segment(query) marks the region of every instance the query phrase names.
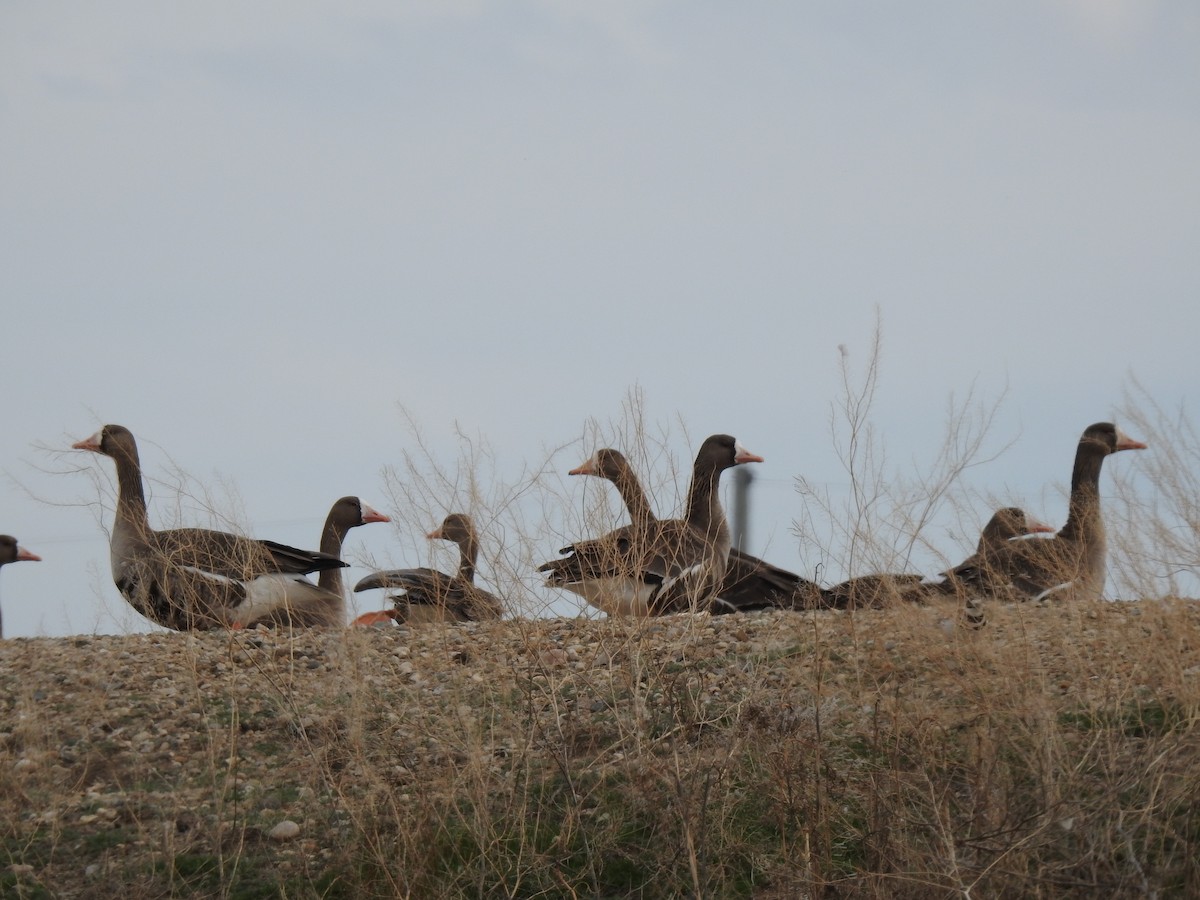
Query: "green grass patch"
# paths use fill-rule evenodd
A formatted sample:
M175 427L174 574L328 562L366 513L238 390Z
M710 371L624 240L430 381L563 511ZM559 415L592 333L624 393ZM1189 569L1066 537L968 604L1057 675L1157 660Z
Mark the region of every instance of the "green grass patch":
M133 830L125 828L117 828L105 829L87 833L81 836L80 845L87 854L99 854L135 840L137 836Z
M8 871L0 871L0 898L15 900L52 900L54 895L33 878L28 876L19 876Z
M1062 725L1081 732L1106 731L1116 731L1125 736L1135 738L1144 738L1162 736L1187 729L1195 720L1180 705L1157 703L1132 703L1119 709L1092 711L1069 711L1061 714L1059 720Z

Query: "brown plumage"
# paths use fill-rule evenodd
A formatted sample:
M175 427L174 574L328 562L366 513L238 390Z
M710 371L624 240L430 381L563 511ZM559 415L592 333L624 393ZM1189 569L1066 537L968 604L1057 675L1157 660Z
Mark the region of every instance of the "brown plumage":
M1039 533L1053 533L1054 528L1028 516L1025 511L1017 507L1004 507L996 511L983 528L975 552L954 569L940 574L947 576L956 574L960 579L977 570L988 569L987 558L1010 540Z
M1018 599L1043 599L1051 596L1099 599L1105 583L1106 535L1100 506L1099 479L1104 460L1111 454L1125 450L1147 448L1144 443L1131 439L1112 423L1096 423L1084 431L1077 446L1072 474L1068 518L1063 528L1051 538L1002 542L987 558L987 581L979 588L982 595ZM970 573L961 571L968 561L950 572L956 578L967 577Z
M706 439L697 454L688 491L685 516L681 519L654 520L647 503L639 504L634 523L592 540L576 542L560 551L570 555L538 567L548 574L547 584L572 591L609 614L656 614L709 609L724 577L730 553L730 534L716 488L722 471L735 465L763 461L730 436L717 434Z
M262 616L252 616L252 610L239 608L235 615L234 625L250 627L260 623L294 627L339 625L345 622L345 590L340 568L328 568L320 571L317 587L325 596L306 595L305 604L298 606L287 604L276 607ZM355 496L345 496L336 501L331 508L322 530L320 548L321 553L340 559L344 541L349 529L371 523L385 523L391 521L389 517L378 512Z
M833 587L822 589L816 594L809 592L798 595L795 608L848 609L884 608L905 602L922 602L925 598L924 576L916 574L875 573L853 577Z
M286 604L295 609L328 601L327 594L303 576L307 573L345 566L336 556L209 529L183 528L157 531L149 525L137 444L131 432L122 426L108 424L89 439L75 443L75 447L109 456L116 465L118 484L117 510L110 542L113 582L136 611L157 624L180 631L244 624Z
M985 624L985 617L978 601L981 594L990 594L1005 587L1008 581L995 570L994 558L1008 541L1039 533L1052 533L1054 529L1027 515L1024 510L1016 507L1005 507L996 511L983 528L975 552L956 567L939 574L936 579L930 579L928 585L930 592L936 595L954 595L963 601L966 623L977 628Z
M727 566L716 596L710 606L711 611L717 614L771 608L788 608L792 606L792 597L806 585L817 591L817 586L795 574L731 546ZM581 465L569 471L571 475L590 475L603 478L613 483L626 506L634 530L644 531L657 521L642 485L627 458L617 449L602 448Z
M938 596L956 593L966 596L968 582L983 578L988 570L984 563L987 555L1010 538L1039 531L1050 531L1049 527L1028 519L1022 509L1006 508L996 512L982 530L976 552L953 572L941 573L940 582L915 574L877 573L854 577L803 599L796 605L800 608L832 608L843 609L884 608L901 603L921 603Z
M477 621L500 618L504 607L498 597L473 584L479 548L477 533L470 516L456 513L447 516L441 526L428 534L427 538L453 541L460 548L460 564L457 574L452 576L426 567L377 572L359 581L354 590L358 592L374 589L396 589L402 592L390 598L396 607L385 614L397 621L410 623L429 621ZM378 624L379 614L368 613L356 620L356 624Z

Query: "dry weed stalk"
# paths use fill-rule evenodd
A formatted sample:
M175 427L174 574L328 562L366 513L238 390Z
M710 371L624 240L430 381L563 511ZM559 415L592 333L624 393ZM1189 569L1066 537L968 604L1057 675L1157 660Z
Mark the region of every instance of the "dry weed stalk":
M941 445L933 461L909 474L891 470L885 440L873 422L873 410L878 390L883 348L882 327L878 312L863 370L859 376L852 369L848 347L839 345L840 395L830 404L829 431L833 446L848 481L844 495L798 475L795 488L804 501L802 517L792 523L805 559L819 560L820 580L828 583L873 572L903 572L910 569L916 549L933 550L924 533L943 505L960 506L954 494L965 471L995 460L1012 442L990 449L989 441L1004 394L989 402L978 399L973 385L962 398L948 397ZM952 560L939 556L944 565Z
M480 537L480 565L476 576L483 586L505 600L509 615L536 616L546 614L546 600L532 588L536 583L534 558L543 551L537 537L542 529L530 525L530 518L546 502L543 494L552 470L549 457L537 464L523 462L514 479L505 479L495 452L486 440L458 429L454 436L456 462L446 463L448 452L427 442L416 420L403 408L413 446L400 452L401 464L384 468L385 488L396 512L394 529L408 549L406 565L413 565L415 559L427 559L430 553L457 553L453 548L430 546L423 536L452 512L467 513L474 521ZM457 566L457 560L434 566L450 572ZM378 568L397 567L394 561Z
M1120 597L1131 599L1173 596L1200 597L1200 434L1185 409L1165 410L1144 386L1131 376L1120 412L1123 419L1131 423L1154 450L1143 459L1140 471L1120 470L1114 474L1116 502L1110 505L1110 564Z

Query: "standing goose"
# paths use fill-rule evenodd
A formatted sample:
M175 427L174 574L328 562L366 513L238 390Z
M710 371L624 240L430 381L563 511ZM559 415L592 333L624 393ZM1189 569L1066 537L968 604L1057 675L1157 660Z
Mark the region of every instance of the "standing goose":
M340 568L328 568L320 571L316 587L317 593L306 593L303 603L292 603L269 610L265 615L255 616L254 611L245 605L236 611L234 625L239 627L265 623L294 626L336 626L345 622L345 590ZM349 530L366 524L390 522L390 518L374 509L354 495L341 498L332 505L323 528L320 543L320 553L340 559L344 540Z
M657 521L641 483L625 455L616 449L604 448L598 450L585 462L568 472L571 476L586 475L603 478L613 483L624 503L634 525L646 525Z
M988 581L979 588L988 596L1004 596L1011 592L1019 598L1040 600L1058 593L1082 599L1100 599L1105 582L1106 538L1100 503L1099 479L1104 459L1117 451L1146 448L1147 444L1132 439L1113 424L1105 422L1091 425L1082 434L1076 452L1071 482L1068 517L1064 527L1051 538L1039 540L1008 540L995 547L987 558ZM970 579L973 567L970 559L949 573L955 578Z
M127 428L111 424L72 447L107 455L115 462L118 481L117 509L110 544L113 578L118 589L135 610L158 625L181 631L245 624L263 617L279 606L303 607L319 589L303 576L307 573L346 566L335 556L209 529L185 528L156 531L149 525L141 470L135 438Z
M794 594L804 585L815 591L816 586L797 575L731 546L729 553L728 565L712 607L714 613L738 612L770 608L790 608ZM645 530L657 522L643 488L627 458L617 449L602 448L581 465L569 471L569 475L590 475L604 478L615 485L629 512L633 528Z
M612 615L628 614L641 615L708 609L724 577L730 552L730 532L716 491L721 472L737 464L763 461L731 436L719 434L707 437L696 456L683 519L656 520L644 529L629 525L596 539L578 542L560 551L569 555L541 566L538 571L548 572L547 584L577 593L591 604Z
M357 619L355 624L378 624L384 617L402 622L449 621L479 621L499 618L504 610L500 599L473 583L479 550L478 534L469 515L456 513L446 516L441 526L428 534L427 538L453 541L460 548L460 566L454 577L426 567L377 572L359 581L353 590L357 592L379 588L401 589L402 594L391 597L397 608L383 613L367 613Z
M0 535L0 568L7 564L19 561L42 561L39 556L19 546L17 539L9 535ZM0 618L0 638L3 638L2 616Z

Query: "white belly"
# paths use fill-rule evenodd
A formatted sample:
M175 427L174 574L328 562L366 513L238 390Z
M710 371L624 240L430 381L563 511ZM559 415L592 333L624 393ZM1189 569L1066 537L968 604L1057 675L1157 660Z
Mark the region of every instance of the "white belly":
M649 616L648 601L653 591L653 586L625 577L595 579L558 585L584 598L588 604L601 610L612 616Z

